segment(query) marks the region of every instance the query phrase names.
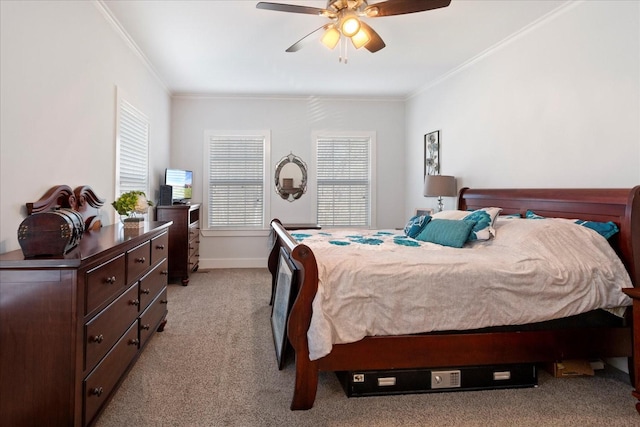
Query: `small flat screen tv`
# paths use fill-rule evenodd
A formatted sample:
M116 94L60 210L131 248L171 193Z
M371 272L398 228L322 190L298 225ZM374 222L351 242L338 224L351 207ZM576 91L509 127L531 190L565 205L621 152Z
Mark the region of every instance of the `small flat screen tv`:
M172 197L173 201L181 201L186 202L192 198L192 193L193 175L192 171L187 170L167 168L165 172L165 185L172 186Z

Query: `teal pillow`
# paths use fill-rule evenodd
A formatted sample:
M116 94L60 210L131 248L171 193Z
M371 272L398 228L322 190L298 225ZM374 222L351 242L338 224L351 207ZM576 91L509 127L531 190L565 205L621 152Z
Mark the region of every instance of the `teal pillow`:
M406 225L404 229L405 235L411 238L415 238L424 228L431 219L431 216L427 215L421 215L419 216L413 216Z
M610 221L605 223L601 222L588 221L580 220L576 220L575 223L582 226L592 229L607 239L608 239L617 233L619 230L615 223Z
M530 219L544 219L545 217L538 215L534 212L530 210L527 210L525 216L525 218Z
M432 219L419 234L416 238L418 240L429 242L451 247L460 248L464 245L476 223L476 221L460 220Z
M591 229L595 231L607 239L608 239L617 233L619 230L616 224L611 221L606 222L599 222L582 220L578 219L579 220L570 220L577 224ZM530 210L526 210L526 218L533 219L544 219L545 217L536 214Z

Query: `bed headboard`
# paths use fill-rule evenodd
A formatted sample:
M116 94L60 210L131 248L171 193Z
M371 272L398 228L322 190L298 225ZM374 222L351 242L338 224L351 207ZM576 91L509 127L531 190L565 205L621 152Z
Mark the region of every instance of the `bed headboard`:
M634 286L640 287L640 185L630 189L476 189L462 188L459 193L458 210L471 210L494 206L503 208L503 214L520 213L523 217L528 209L542 216L589 220L602 222L613 221L621 231L609 240L612 246L620 256L630 275Z

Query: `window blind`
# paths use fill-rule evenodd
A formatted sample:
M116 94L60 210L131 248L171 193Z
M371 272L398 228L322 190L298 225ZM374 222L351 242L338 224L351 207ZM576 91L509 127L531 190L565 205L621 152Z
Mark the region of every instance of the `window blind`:
M265 138L261 136L218 137L210 136L208 143L208 224L209 228L222 227L263 227L264 217L264 168Z
M118 136L119 134L118 155L118 178L117 189L119 195L129 191L143 191L149 196L149 123L147 118L124 99L120 99L119 105Z
M348 138L334 137L318 137L316 142L317 146L317 200L318 224L325 226L370 226L371 220L370 209L371 191L370 176L371 141L369 137L352 137Z

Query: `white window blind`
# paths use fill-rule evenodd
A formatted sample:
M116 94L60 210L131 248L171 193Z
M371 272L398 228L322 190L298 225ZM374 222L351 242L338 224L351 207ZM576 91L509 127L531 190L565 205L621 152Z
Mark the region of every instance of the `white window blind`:
M207 142L208 146L206 152L208 164L205 168L208 172L208 228L230 227L249 228L260 228L264 227L265 159L265 149L266 139L264 135L248 136L221 136L209 135Z
M369 227L371 223L371 137L326 137L318 136L316 140L317 156L316 162L317 174L317 223L323 226L348 226Z
M117 159L117 177L118 181L116 185L117 196L129 191L144 191L149 197L149 122L145 115L140 112L124 99L120 98L119 101Z

